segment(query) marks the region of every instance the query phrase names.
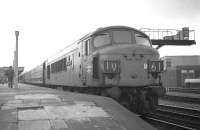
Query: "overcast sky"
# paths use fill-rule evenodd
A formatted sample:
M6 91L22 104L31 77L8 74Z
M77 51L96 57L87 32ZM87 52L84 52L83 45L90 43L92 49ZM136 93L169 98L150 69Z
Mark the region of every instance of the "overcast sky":
M68 45L77 40L86 34L100 27L115 25L123 25L133 27L138 29L146 27L151 28L171 28L180 29L183 27L189 27L196 31L196 37L197 45L186 47L164 47L159 50L161 55L161 56L170 55L200 55L200 0L97 0L23 0L1 0L0 3L0 66L7 66L12 65L13 61L15 44L15 39L14 30L20 30L19 39L19 66L25 66L27 71L28 70L40 64L49 57Z

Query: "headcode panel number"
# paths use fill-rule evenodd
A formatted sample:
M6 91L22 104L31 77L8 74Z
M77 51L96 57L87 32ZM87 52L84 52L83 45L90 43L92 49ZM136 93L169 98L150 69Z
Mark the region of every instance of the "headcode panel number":
M151 61L150 63L149 61L148 68L149 72L159 72L163 71L164 67L163 61Z

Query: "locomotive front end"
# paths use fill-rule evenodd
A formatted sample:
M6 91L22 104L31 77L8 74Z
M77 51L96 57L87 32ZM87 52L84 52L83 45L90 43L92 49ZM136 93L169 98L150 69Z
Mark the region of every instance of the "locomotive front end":
M153 49L148 47L135 45L122 45L120 46L112 47L102 50L100 54L100 68L102 72L102 84L106 86L117 86L130 87L134 87L138 88L151 85L158 85L159 83L159 75L163 68L163 62L159 60L159 56L156 50Z
M163 61L159 61L159 54L157 50L152 47L151 42L146 34L134 29L130 28L125 28L119 27L117 28L113 28L106 30L101 31L96 34L93 40L94 47L96 50L94 53L96 59L98 59L99 64L94 65L93 69L95 73L99 70L97 75L95 74L98 79L100 85L107 88L106 93L110 96L121 102L126 105L130 106L134 105L134 109L140 109L145 106L152 106L154 107L157 103L158 96L164 95L163 87L162 89L160 79L160 74L163 69ZM142 106L140 105L142 101L143 102Z

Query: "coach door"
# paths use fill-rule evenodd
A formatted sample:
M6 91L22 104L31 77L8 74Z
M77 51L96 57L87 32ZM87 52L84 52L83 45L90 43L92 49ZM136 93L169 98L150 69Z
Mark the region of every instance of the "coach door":
M43 79L42 77L44 86L46 83L45 77L47 76L45 75L46 69L46 64L47 63L43 62Z
M86 85L87 83L88 76L87 73L88 59L90 48L90 43L89 39L84 41L83 40L83 44L82 47L83 45L82 50L83 48L82 53L83 51L82 55L83 53L82 58L82 68L81 66L82 70L82 74L81 77L83 85Z

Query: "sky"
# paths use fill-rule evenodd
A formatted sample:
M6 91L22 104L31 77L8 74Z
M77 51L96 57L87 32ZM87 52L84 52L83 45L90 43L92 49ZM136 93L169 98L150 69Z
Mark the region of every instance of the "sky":
M9 66L13 64L15 44L15 30L19 30L19 66L24 66L26 71L40 64L45 60L88 33L93 31L100 27L119 25L130 26L138 29L143 28L169 28L180 29L183 27L188 27L195 30L197 44L195 45L184 47L167 46L163 47L159 50L161 56L174 55L200 55L200 0L5 0L0 0L0 66Z

